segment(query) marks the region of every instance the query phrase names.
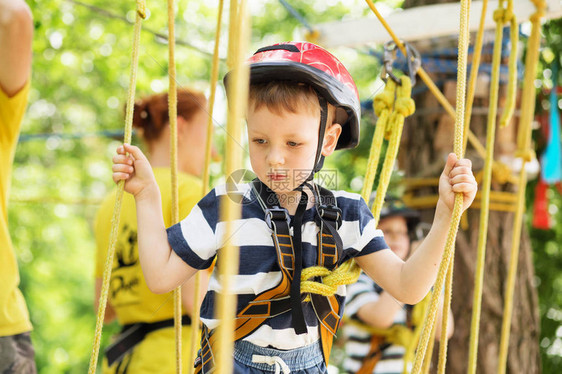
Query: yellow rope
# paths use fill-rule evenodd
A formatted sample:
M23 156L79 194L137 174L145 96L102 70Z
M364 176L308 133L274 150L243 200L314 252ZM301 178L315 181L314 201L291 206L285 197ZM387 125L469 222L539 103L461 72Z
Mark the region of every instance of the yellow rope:
M170 153L171 175L171 224L179 223L179 207L178 184L178 167L177 150L178 146L177 117L177 94L176 75L175 52L175 21L174 0L167 0L168 20L168 34L169 38L168 45L169 80L168 101L168 108L170 131ZM173 291L174 303L174 319L175 341L176 365L176 373L181 374L182 370L182 360L181 356L182 348L182 309L181 286L179 286Z
M476 39L473 50L472 64L471 69L470 76L467 88L467 93L465 113L465 124L464 131L463 148L466 148L468 139L468 131L469 131L476 84L481 58L485 22L485 18L487 10L488 0L482 0L482 8L479 26Z
M491 78L490 85L490 96L488 114L487 127L486 154L481 187L481 205L477 255L473 301L470 342L469 345L469 354L468 373L471 374L475 373L477 360L479 329L484 271L488 225L492 171L497 113L499 86L503 31L503 25L511 20L507 18L509 15L503 7L503 1L499 0L498 8L494 13L494 19L496 23L496 28L492 64Z
M224 0L219 0L216 29L215 30L215 42L210 81L210 94L208 108L207 133L204 169L202 179L202 187L201 196L203 197L207 194L209 187L209 183L210 165L212 149L213 127L213 114L216 95L216 88L219 70L219 47ZM197 272L194 284L194 294L191 330L191 344L187 361L188 363L192 363L197 353L200 331L199 326L200 314L199 303L201 283L201 273ZM193 374L194 370L193 365L189 364L188 374Z
M396 85L394 81L388 80L383 91L379 94L375 96L373 103L373 108L378 118L377 121L371 147L361 195L367 203L370 201L370 197L373 185L380 159L382 145L386 130L390 113L392 110L395 98Z
M498 374L505 374L513 305L513 298L521 235L521 229L524 210L525 194L527 178L525 167L531 156L530 143L532 129L531 125L534 113L535 99L536 94L534 84L537 70L540 42L540 21L544 14L546 4L544 0L532 0L538 10L530 18L532 25L531 33L529 38L525 66L525 72L521 108L520 127L518 139L518 154L523 158L519 177L520 181L519 186L517 208L514 219L514 227L512 235L512 243L508 273L505 291L505 301L501 334L498 368Z
M518 52L517 52L519 40L519 30L517 20L513 10L513 0L508 0L507 4L507 8L505 11L504 20L510 23L510 43L511 47L509 60L508 64L509 68L508 72L509 76L507 91L506 102L503 114L500 120L500 126L503 127L507 126L511 120L515 109L517 88L517 66Z
M432 325L432 327L428 344L427 352L424 358L424 361L422 367L422 373L424 374L428 374L429 372L432 360L433 353L435 341L436 327L436 320Z
M232 79L228 84L229 110L227 124L227 138L225 163L226 175L230 175L236 170L242 167L241 127L247 105L249 74L248 68L244 63L244 58L249 40L250 20L246 15L246 1L231 0L230 5L229 46L229 60L232 64ZM221 322L217 328L217 339L216 352L220 353L216 357L216 374L232 374L232 362L234 331L234 317L236 313L236 299L232 291L233 275L237 272L239 261L239 249L233 245L231 238L234 233L233 222L240 217L242 208L230 199L226 198L221 200L221 220L226 222L224 238L226 242L219 255L218 263L222 290L217 301L217 317Z
M409 367L413 360L416 346L420 336L421 330L426 313L428 309L431 296L431 291L423 300L416 304L412 310L411 322L415 329L413 329L405 325L395 324L388 328L377 328L353 319L346 319L344 323L358 327L371 335L375 335L384 337L386 342L406 348L406 351L403 357L404 364L403 373L406 374L409 372Z
M417 73L418 75L426 85L430 91L452 118L456 118L455 110L449 102L422 67L420 67ZM395 43L406 57L406 50L403 44L377 9L372 1L373 0L366 0L368 5L392 38ZM485 150L484 148L476 136L469 130L468 133L468 139L477 152L483 158L485 154Z
M356 282L361 272L361 268L352 260L348 260L332 271L324 267L318 266L309 267L302 270L301 277L301 293L313 293L325 296L331 296L336 293L338 286L343 285L351 284ZM322 277L322 282L312 281L316 277Z
M95 333L91 357L90 358L88 374L94 374L96 371L106 306L108 296L109 286L119 225L122 199L124 188L124 181L118 182L118 188L112 220L112 226L110 234L109 246L105 264L98 309L97 313ZM137 0L136 5L137 5L136 20L134 26L134 32L132 50L130 78L128 92L125 125L124 143L131 143L132 123L134 104L140 39L140 35L142 19L146 17L146 8L144 0Z
M419 374L421 371L432 328L432 324L435 318L439 300L439 296L442 291L446 273L452 263L454 256L454 246L458 227L462 213L463 198L463 194L456 194L454 208L445 248L434 288L428 315L425 321L417 351L413 371L414 374ZM455 126L454 151L458 158L463 157L463 141L465 96L466 90L466 75L467 53L469 38L468 26L469 8L470 0L461 0L461 9L459 33L457 88ZM443 312L443 319L448 319L448 310ZM446 350L442 353L446 354Z
M387 127L387 133L390 132L390 138L384 162L382 168L378 186L372 210L375 221L377 227L380 214L392 172L399 147L405 118L415 112L415 104L411 97L411 82L409 77L404 75L400 78L402 84L396 87L396 98L393 110L388 120Z
M452 286L454 263L454 256L450 262L449 268L447 272L444 299L442 311L441 332L439 348L438 367L438 373L444 373L446 365L448 341L448 334L447 334L449 318L448 319L451 304L452 292ZM430 333L430 341L434 340L431 336L434 332ZM434 324L435 325L437 321L435 321Z

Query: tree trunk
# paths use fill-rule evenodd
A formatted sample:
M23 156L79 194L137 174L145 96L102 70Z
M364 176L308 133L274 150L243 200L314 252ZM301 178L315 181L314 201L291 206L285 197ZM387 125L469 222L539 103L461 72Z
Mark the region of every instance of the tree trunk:
M496 373L497 368L505 290L513 228L514 213L490 211L479 339L477 374ZM444 164L444 158L447 153L452 152L454 120L447 115L430 93L427 91L415 97L417 110L415 115L407 119L399 157L400 169L404 170L407 177L438 177ZM528 233L524 228L522 234L515 292L507 368L507 373L540 373L538 301L534 278L534 270ZM452 309L455 320L455 334L449 342L447 365L447 373L463 373L467 370L474 281L480 210L471 208L467 214L468 227L460 228L457 239L454 272ZM486 117L488 99L485 93L490 87L479 85L480 96L475 100L471 129L485 145ZM497 131L496 158L503 156L513 159L516 142L516 124L512 123L510 127ZM444 38L439 40L425 41L417 44L420 53L429 52L429 43L432 50L457 46L457 40ZM454 104L456 85L454 76L433 75L434 80L446 80L444 87L445 94ZM467 156L473 160L476 175L483 167L483 160L472 151L469 144ZM405 0L405 7L448 2L452 1L427 1ZM515 191L517 187L493 183L492 190ZM426 222L432 221L434 209L424 209L422 213ZM417 196L437 193L433 187L415 191ZM503 85L500 90L499 115L505 98ZM417 86L424 86L421 81Z

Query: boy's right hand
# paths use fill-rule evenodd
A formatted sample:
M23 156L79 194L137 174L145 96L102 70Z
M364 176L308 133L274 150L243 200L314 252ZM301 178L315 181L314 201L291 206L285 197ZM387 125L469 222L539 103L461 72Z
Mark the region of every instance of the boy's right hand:
M155 178L149 161L139 148L128 144L124 144L116 149L117 155L113 157L113 179L116 184L121 180L125 180L124 190L132 194L137 199L150 191L152 187L157 186Z

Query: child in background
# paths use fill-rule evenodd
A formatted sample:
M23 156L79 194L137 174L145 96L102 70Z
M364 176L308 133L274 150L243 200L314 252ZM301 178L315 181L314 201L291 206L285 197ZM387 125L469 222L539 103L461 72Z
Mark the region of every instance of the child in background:
M449 155L439 186L439 197L432 229L414 254L405 262L389 249L366 204L358 194L321 189L312 180L315 172L321 169L324 158L338 149L352 148L358 143L360 110L358 94L353 80L343 65L330 53L311 43L290 42L260 48L250 59L250 91L247 121L250 160L257 179L243 186L242 217L234 223L235 228L231 243L240 247L239 275L235 279L233 290L238 299L234 352L234 372L239 373L283 372L302 373L325 373L331 345L331 333L335 333L345 295L345 287L341 284L332 296L301 295L300 283L302 269L320 265L334 271L346 260L354 258L359 266L382 287L403 303L414 304L424 298L434 283L444 248L456 193L463 193L463 209L468 208L477 193L469 159L457 160L454 154ZM133 195L136 201L139 232L139 256L147 284L155 292L168 292L189 279L197 271L210 266L224 242L225 223L220 220L220 200L228 198L226 186L218 186L199 202L184 220L166 230L162 217L159 191L148 160L137 147L126 144L117 149L113 169L113 181L125 180L125 190ZM200 309L204 330L199 370L208 373L220 352L213 352L214 330L220 322L214 318L215 299L221 288L216 270L212 275L207 294Z
M174 300L171 294L154 294L148 288L143 276L138 252L136 211L134 198L127 194L123 198L116 246L105 316L106 324L116 318L122 327L121 332L106 350L106 359L103 363L103 374L130 372L136 374L151 373L173 373L176 367L174 316ZM203 93L189 88L182 88L177 90L178 166L179 213L183 217L188 214L201 197L202 185L200 178L204 167L207 121L207 100ZM170 133L167 92L142 98L135 103L133 114L133 126L146 146L155 179L162 193L163 219L170 226L172 218L172 201L170 155ZM97 310L101 291L104 268L108 249L117 189L113 189L105 198L96 217L95 232L97 245L96 268L95 310ZM186 356L191 348L191 316L194 308L199 308L199 304L193 306L195 289L193 279L182 286L182 343L183 355ZM205 290L208 282L208 272L202 272L201 290ZM183 369L187 372L188 366L184 362Z
M345 311L347 318L343 328L346 356L343 366L346 373L379 374L399 374L410 371L410 366L416 344L413 330L421 328L429 295L418 305L405 305L394 298L363 273L357 282L347 287L346 307ZM388 198L381 212L378 228L383 232L386 243L399 258L406 261L413 251L411 239L419 221L419 213L406 207L402 201ZM440 339L442 306L438 309L435 338ZM452 336L454 327L452 313L449 313L448 338Z

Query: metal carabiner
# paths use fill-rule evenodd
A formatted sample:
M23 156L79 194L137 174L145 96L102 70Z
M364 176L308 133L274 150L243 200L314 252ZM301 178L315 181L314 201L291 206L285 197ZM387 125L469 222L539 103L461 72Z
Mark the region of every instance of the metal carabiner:
M384 48L382 78L385 82L390 77L396 84L401 85L401 80L393 74L392 70L393 70L392 64L396 58L396 51L399 49L394 41L385 42ZM402 42L406 50L406 57L408 68L408 74L412 83L412 86L415 85L415 79L417 72L421 66L421 57L418 51L410 44L406 42Z

